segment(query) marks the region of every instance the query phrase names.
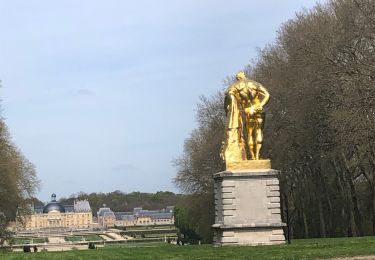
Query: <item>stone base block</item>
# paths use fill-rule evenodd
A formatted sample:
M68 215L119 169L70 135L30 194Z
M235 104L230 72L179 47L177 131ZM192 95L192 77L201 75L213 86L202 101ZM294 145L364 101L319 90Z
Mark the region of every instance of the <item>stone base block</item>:
M212 226L214 230L214 245L218 246L225 245L265 245L280 244L285 242L283 228L285 225L281 220L280 199L279 182L277 177L278 171L270 169L253 170L250 171L244 172L237 172L225 171L214 175L215 211L215 224Z
M260 226L258 227L252 227L232 228L214 227L214 235L213 242L214 246L239 245L247 245L251 246L264 245L272 245L283 244L285 243L285 239L282 227L276 225L273 227Z

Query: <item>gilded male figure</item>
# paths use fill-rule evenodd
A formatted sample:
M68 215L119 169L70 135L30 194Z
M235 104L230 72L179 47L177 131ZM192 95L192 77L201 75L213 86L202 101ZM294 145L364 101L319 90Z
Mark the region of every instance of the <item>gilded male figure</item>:
M263 140L263 135L262 131L263 125L263 119L262 115L263 107L269 100L269 93L260 83L247 79L244 72L242 71L236 74L236 82L229 87L228 88L225 93L225 100L224 105L227 117L227 124L226 139L223 147L222 156L225 161L241 161L247 159L244 139L243 126L243 119L245 120L247 135L247 143L250 153L250 158L253 160L259 160L260 156L259 155Z

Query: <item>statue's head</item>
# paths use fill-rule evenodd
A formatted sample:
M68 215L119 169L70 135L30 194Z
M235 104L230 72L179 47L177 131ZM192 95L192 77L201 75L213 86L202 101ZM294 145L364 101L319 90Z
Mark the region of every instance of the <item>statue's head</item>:
M236 75L236 79L238 80L242 80L246 79L246 76L244 72L242 71L238 72Z

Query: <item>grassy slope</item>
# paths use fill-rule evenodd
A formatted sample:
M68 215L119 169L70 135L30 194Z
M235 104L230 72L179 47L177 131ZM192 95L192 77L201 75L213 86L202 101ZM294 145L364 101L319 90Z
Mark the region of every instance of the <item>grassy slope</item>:
M178 246L166 244L144 244L143 246L109 247L95 250L75 251L57 252L23 253L16 253L0 254L0 259L90 259L168 259L266 259L305 259L328 258L338 256L375 255L375 237L364 237L360 238L315 239L303 240L295 240L291 245L273 246L243 247L227 247L215 248L210 245Z

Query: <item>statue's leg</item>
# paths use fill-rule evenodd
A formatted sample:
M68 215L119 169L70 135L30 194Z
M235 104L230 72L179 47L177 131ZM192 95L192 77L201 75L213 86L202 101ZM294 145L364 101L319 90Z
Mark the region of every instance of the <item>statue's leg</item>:
M256 159L255 150L255 144L253 135L254 129L254 124L251 123L247 125L248 131L248 142L249 148L251 159L251 160L255 160Z
M256 160L259 160L260 158L260 152L262 145L263 140L262 125L262 120L261 118L257 118L256 127L256 139L255 156Z

